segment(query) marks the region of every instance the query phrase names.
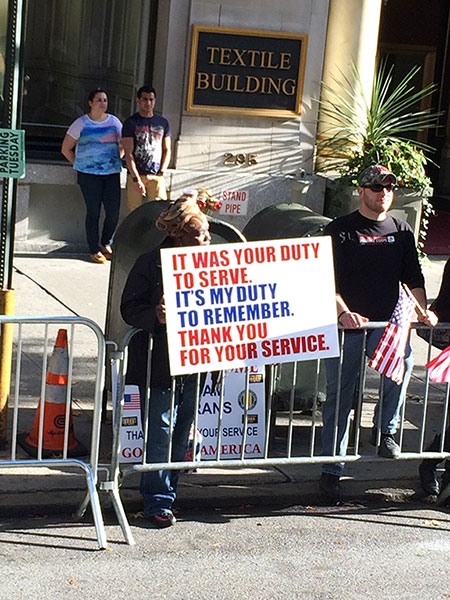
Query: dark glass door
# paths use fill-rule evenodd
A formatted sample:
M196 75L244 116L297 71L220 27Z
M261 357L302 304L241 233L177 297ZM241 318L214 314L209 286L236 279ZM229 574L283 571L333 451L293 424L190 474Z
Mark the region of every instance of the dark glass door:
M100 87L108 91L109 101L108 111L123 120L133 112L135 107L135 91L151 74L152 41L154 32L156 4L153 0L34 0L28 3L25 50L25 93L23 111L23 125L27 132L28 157L60 159L59 146L67 128L73 120L88 111L87 96L90 90Z

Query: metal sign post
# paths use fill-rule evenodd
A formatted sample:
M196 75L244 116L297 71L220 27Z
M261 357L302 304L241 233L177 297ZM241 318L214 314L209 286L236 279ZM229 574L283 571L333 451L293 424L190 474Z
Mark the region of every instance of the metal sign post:
M8 7L8 21L5 63L5 97L3 117L3 126L8 132L8 143L3 146L6 157L2 193L0 232L0 314L9 315L14 313L14 292L12 288L13 253L14 245L15 218L18 183L18 178L21 174L21 169L12 169L15 148L11 142L14 132L20 129L22 100L23 62L22 58L24 33L24 12L26 0L9 0ZM13 324L3 324L1 328L0 353L0 449L5 447L7 438L7 413L11 373L12 342Z

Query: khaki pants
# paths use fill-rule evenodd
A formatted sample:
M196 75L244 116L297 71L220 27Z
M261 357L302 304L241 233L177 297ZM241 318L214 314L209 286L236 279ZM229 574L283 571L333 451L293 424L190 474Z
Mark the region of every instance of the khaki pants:
M131 179L129 174L127 178L127 204L130 212L142 205L144 202L154 200L167 200L167 195L164 176L152 175L147 175L140 175L141 179L145 186L147 195L143 196L137 191L135 183Z

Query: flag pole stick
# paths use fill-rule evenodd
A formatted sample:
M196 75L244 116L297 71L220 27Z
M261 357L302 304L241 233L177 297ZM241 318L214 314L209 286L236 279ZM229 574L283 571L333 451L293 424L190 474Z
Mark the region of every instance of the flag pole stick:
M419 303L407 285L403 283L402 286L405 291L414 304L417 311L421 316L426 317L427 315L426 311Z

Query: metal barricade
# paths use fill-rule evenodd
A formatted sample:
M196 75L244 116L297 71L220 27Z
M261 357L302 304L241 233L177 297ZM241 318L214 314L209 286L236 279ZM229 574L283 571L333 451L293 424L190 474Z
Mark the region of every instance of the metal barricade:
M281 414L273 415L273 400L276 395L278 365L270 365L265 368L266 380L266 427L262 456L253 459L247 456L247 434L251 416L248 404L245 400L242 409L242 434L236 458L221 457L223 448L221 426L224 413L226 386L221 383L218 404L216 446L215 458L206 460L196 454L196 435L191 442L192 459L175 462L171 460L172 440L168 444L166 462L151 464L146 462L146 450L148 439L149 388L152 341L150 336L147 364L146 396L144 402L144 448L142 464L120 464L120 425L123 413L125 380L129 341L139 330L132 329L126 335L113 359L119 363L117 416L114 421L112 461L110 465L101 465L109 472L106 481L101 483L101 488L109 493L126 541L133 545L134 540L119 493L120 481L131 472L142 472L169 469L175 470L260 467L302 464L313 464L364 461L386 461L378 453L380 438L379 433L373 446L369 444L367 430L372 431L374 400L381 393L382 379L379 374L367 368L367 358L364 351L359 355L359 364L354 366L360 372L352 407L353 419L351 430L351 439L345 456L337 454L337 416L334 425L334 451L329 455L322 455L319 431L321 424L318 388L320 364L317 360L314 398L312 410L305 413L294 411L297 369L292 369L292 383L289 407ZM444 448L445 432L448 426L450 385L431 383L425 365L437 351L432 349L432 336L427 351L418 353L423 359L416 360L409 386L407 399L401 408L398 427L398 441L401 449L400 460L441 459L450 458L450 452ZM439 451L429 451L425 449L430 427L429 422L433 423L433 433L440 434ZM193 427L197 431L201 398L200 374L197 379L195 406L192 417ZM387 323L368 323L360 330L365 342L368 332L374 329L386 328ZM170 431L172 431L175 400L176 378L172 378ZM249 398L250 382L249 368L245 368L243 398ZM441 492L440 504L450 496L450 485ZM341 331L341 351L348 332ZM281 439L274 435L274 428L282 431ZM415 323L412 329L420 329L427 326ZM448 328L450 324L442 323L435 328ZM336 416L339 411L339 393L336 403ZM340 358L339 374L342 372L342 358Z
M97 488L97 478L100 438L102 396L104 384L105 342L102 331L96 323L89 319L74 317L24 317L0 316L1 327L14 327L13 346L13 367L8 411L7 450L0 453L0 469L15 470L20 474L20 469L39 468L45 467L67 473L67 468L76 468L85 474L87 493L76 514L81 517L90 502L91 505L99 548L103 549L107 547L104 525ZM86 408L93 411L90 426L89 449L78 451L86 457L73 457L72 442L74 437L71 428L72 387L74 383L74 364L79 375L78 384L85 385L87 378L85 357L76 356L77 340L81 340L78 347L84 349L91 343L92 353L91 391ZM55 336L56 326L67 328L69 341L66 354L67 373L50 376L49 365L52 361L50 345ZM51 423L47 423L52 408L49 403L49 389L54 380L62 386L56 390L57 400L60 404L59 414L52 418ZM61 442L61 448L48 450L45 443L47 425L49 439L57 433ZM30 424L30 414L36 407L33 434L20 434L20 430L25 425L28 431ZM28 447L27 453L23 452L21 443ZM28 458L26 453L36 455Z

